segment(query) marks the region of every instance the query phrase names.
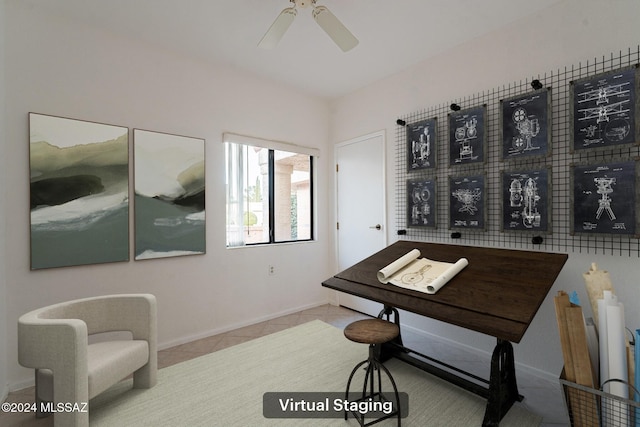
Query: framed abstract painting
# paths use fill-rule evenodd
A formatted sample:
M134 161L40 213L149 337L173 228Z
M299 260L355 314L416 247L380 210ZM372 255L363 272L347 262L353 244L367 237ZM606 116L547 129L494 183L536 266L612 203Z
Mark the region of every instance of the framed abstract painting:
M129 215L128 128L34 113L29 113L30 144L30 212L31 270L39 269L123 261L129 261Z
M205 141L201 139L142 130L134 128L134 179L135 197L134 206L135 228L135 260L202 254L206 253L205 232Z

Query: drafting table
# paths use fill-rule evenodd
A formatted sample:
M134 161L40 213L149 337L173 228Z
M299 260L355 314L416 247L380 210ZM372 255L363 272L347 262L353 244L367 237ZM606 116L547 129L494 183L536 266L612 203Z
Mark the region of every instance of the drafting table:
M484 397L488 399L483 426L496 426L515 401L522 401L517 389L512 343L520 341L568 258L566 254L405 241L399 241L321 283L326 287L381 303L385 306L379 317L395 315L395 321L400 324L397 309L401 309L498 338L493 354L489 380L483 379L402 346L402 337L382 346L380 357L384 358L395 357ZM421 256L436 261L455 262L460 258L467 258L470 264L451 280L435 294L427 294L379 282L376 275L378 271L413 249L420 250ZM432 361L445 368L435 366Z

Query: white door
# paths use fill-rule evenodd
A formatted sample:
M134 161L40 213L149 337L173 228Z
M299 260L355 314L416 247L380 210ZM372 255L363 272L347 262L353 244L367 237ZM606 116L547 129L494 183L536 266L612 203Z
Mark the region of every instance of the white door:
M385 182L385 132L381 131L337 144L335 150L336 166L337 246L337 259L338 271L342 271L386 247ZM361 298L338 292L338 304L376 316L383 306Z

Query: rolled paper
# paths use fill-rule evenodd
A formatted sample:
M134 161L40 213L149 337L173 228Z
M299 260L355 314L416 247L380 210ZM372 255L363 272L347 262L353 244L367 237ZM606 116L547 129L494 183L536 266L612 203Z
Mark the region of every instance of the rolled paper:
M377 272L377 277L380 282L386 284L390 279L392 275L416 259L420 256L420 251L416 249L411 250L411 251L387 266Z
M600 385L609 379L609 362L608 357L609 353L608 346L607 322L606 309L606 303L604 299L600 299L597 301L598 311L603 314L599 318L598 324L599 338L599 350L600 366Z
M635 348L634 352L635 372L635 376L634 385L636 390L634 394L634 399L636 402L640 402L640 392L638 391L640 384L640 329L636 329L635 334ZM640 408L635 408L635 426L640 427Z
M469 264L467 258L461 258L448 269L437 278L432 281L427 287L427 293L434 294L452 278Z
M624 310L622 304L612 305L606 305L606 312L607 322L609 374L609 380L617 380L611 381L604 387L604 391L627 400L629 390L627 382L628 376L627 368L625 330L624 321ZM628 406L622 401L611 399L603 399L603 407L608 409L603 411L604 425L619 427L628 427Z
M615 379L623 381L625 383L615 382L610 382L610 393L614 394L621 397L628 398L628 387L626 383L628 377L627 370L626 353L625 332L623 314L623 309L620 304L617 306L611 305L606 307L607 323L607 331L609 346L609 379Z

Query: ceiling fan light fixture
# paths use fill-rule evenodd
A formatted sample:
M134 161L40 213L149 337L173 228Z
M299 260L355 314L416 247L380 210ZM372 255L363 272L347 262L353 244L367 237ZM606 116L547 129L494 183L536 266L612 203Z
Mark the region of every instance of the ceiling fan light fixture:
M319 25L340 48L345 52L349 51L358 45L359 41L335 16L331 11L324 6L315 6L313 12L313 17Z
M312 16L317 23L342 50L346 52L354 48L359 42L355 36L339 21L331 11L324 6L316 6L316 0L290 0L293 6L285 9L281 12L268 30L258 44L260 48L271 49L275 47L284 35L292 23L297 14L296 8L302 8L313 7Z
M315 4L315 0L291 0L296 6L301 8L305 8L313 4Z
M266 49L273 49L278 43L292 23L297 14L295 7L289 7L291 8L286 8L281 12L268 30L258 44L258 47Z

